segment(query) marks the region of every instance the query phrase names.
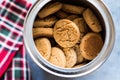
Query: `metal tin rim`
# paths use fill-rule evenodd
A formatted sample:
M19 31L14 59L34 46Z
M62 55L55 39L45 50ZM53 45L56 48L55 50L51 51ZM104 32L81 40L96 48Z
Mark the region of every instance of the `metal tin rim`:
M114 38L115 40L114 34L115 36L114 27L114 26L110 12L106 6L103 1L95 0L88 0L88 2L89 2L97 8L103 17L104 23L105 21L106 31L106 36L104 45L102 50L101 51L99 56L96 56L98 57L86 65L80 68L76 69L64 69L56 67L50 64L45 60L41 58L40 59L37 55L38 52L37 49L36 49L33 41L32 30L33 21L34 21L36 15L41 8L47 3L51 1L52 0L41 0L37 2L36 2L34 6L31 9L28 14L24 23L25 28L24 31L24 37L25 45L31 57L36 64L44 70L48 72L57 76L64 77L69 77L69 78L82 76L90 73L94 71L102 65L109 56L114 44ZM27 27L28 26L30 27Z

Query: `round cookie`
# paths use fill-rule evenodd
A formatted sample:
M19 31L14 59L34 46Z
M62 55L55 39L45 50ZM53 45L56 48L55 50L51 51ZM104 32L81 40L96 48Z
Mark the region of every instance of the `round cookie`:
M66 48L74 46L78 41L80 37L80 33L78 28L76 24L73 22L67 19L62 19L58 21L57 21L54 27L54 34L53 35L56 42L62 47Z
M87 33L82 39L80 46L81 53L84 58L90 60L94 59L98 54L102 48L103 46L103 41L100 35L96 33Z
M53 14L58 11L62 8L62 3L58 2L54 2L56 3L50 3L45 6L38 14L38 15L40 18L44 18L52 14Z
M52 47L52 52L50 57L49 62L59 67L65 68L66 63L66 59L64 53L60 48L56 47Z
M102 31L102 28L99 21L93 12L88 8L89 9L87 9L83 12L83 16L86 22L89 26L92 31L94 32L98 32Z
M66 68L71 68L76 64L77 60L77 55L75 51L73 51L75 50L71 48L67 48L62 50L64 51L66 58Z
M51 46L50 41L46 38L38 38L40 39L36 39L35 42L37 48L41 55L47 60L50 58L51 52Z

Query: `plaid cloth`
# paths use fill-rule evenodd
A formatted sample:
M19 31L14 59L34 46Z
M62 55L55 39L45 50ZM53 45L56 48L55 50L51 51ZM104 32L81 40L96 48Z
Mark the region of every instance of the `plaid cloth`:
M23 25L24 19L31 5L30 3L25 0L3 0L3 1L0 6L0 80L31 80L30 74L30 70L26 60L25 53L25 49L23 45L23 35L22 33L23 29Z

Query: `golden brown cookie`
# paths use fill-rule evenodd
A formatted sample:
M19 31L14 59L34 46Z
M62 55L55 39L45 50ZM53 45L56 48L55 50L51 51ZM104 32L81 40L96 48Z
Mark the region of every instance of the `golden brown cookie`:
M52 47L52 52L50 57L49 62L59 67L65 68L66 63L66 59L64 53L60 48L56 47Z
M90 60L94 59L99 53L103 46L103 41L100 35L96 33L87 33L82 39L80 46L81 53L84 58Z
M80 47L77 43L74 47L74 49L77 55L77 64L81 63L85 60L84 59L82 55L80 49Z
M80 33L81 33L79 42L81 42L82 37L88 32L88 29L85 22L83 18L77 18L72 21L78 26Z
M53 16L49 17L47 17L44 19L35 20L33 26L36 27L45 27L43 28L48 27L52 27L55 23L57 20L57 18Z
M86 24L83 18L77 18L72 21L78 26L80 32L85 34L86 32L87 34L88 29L87 31Z
M42 56L47 60L50 58L51 54L51 46L50 41L46 38L39 38L35 40L36 47Z
M54 27L54 35L53 33L55 41L61 46L65 48L74 46L78 41L80 37L80 33L78 28L75 23L67 19L62 19L58 21L57 21Z
M49 37L53 37L53 29L51 28L33 28L33 38L37 38L42 36Z
M102 31L102 28L99 21L93 12L88 8L89 9L87 9L83 12L83 16L86 22L89 26L92 31L94 32L98 32Z
M57 12L56 13L57 17L61 19L63 19L67 17L68 15L68 14L60 10Z
M74 5L68 4L63 4L62 10L69 13L78 14L82 14L82 12L86 9L83 7Z
M63 49L63 50L65 54L66 60L66 68L71 68L76 64L77 60L77 55L75 51L73 50L75 49L70 48L67 48Z
M76 15L70 15L65 19L68 19L72 21L76 18L78 18L78 16Z
M53 14L58 11L62 8L62 3L58 2L54 2L56 3L50 3L48 4L44 7L42 9L38 14L38 15L40 18L44 18L52 14Z

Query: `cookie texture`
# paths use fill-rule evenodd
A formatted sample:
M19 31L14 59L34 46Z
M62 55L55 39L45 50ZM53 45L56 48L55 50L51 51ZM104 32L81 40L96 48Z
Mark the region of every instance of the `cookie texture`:
M65 19L68 19L72 21L76 18L80 17L77 15L70 15Z
M63 19L69 16L68 15L68 14L62 11L63 10L58 10L60 11L56 12L57 17L61 18L59 19Z
M47 60L50 58L51 54L51 46L50 41L46 38L39 38L35 40L35 43L36 47L42 56Z
M53 37L53 29L51 28L33 28L33 38L36 38L44 36L47 37Z
M85 60L84 59L82 55L80 50L80 46L78 44L74 46L74 49L77 55L77 64L81 63Z
M45 27L43 28L48 28L53 26L57 20L58 19L54 16L49 16L51 17L45 17L47 18L35 20L33 26L36 27L43 27L41 28Z
M101 30L104 29L101 24L105 24L99 21L99 15L95 14L93 9L85 5L78 5L66 3L62 3L62 1L57 1L51 0L51 1L42 7L36 16L35 21L34 19L32 34L33 32L33 39L35 43L37 48L42 56L50 63L56 66L56 67L67 68L79 68L84 65L85 65L94 59L100 52L102 48L104 43L102 38L104 38L105 30Z
M73 20L73 21L77 26L78 27L81 34L80 37L79 41L80 43L82 38L88 31L88 29L85 22L83 18L77 18Z
M40 18L44 18L52 14L53 14L58 11L62 8L62 3L58 2L54 2L56 3L50 3L45 6L38 14L38 15Z
M52 47L52 52L50 57L49 62L55 65L56 66L60 67L65 68L66 63L66 59L64 53L60 48L56 47Z
M69 13L76 14L82 14L82 12L86 9L83 7L74 5L68 4L63 4L62 10Z
M88 30L87 29L86 24L83 18L77 18L72 21L78 26L80 32L85 34L85 32L86 34Z
M90 60L94 59L99 53L103 46L103 41L100 35L96 33L87 33L82 39L80 46L81 53L84 58Z
M67 19L62 19L58 21L57 21L54 27L54 34L53 35L56 42L61 46L65 48L74 46L78 41L80 37L80 33L78 28L75 23Z
M94 32L98 32L102 31L102 29L101 25L99 21L93 12L88 8L83 12L83 16L86 22L89 26L90 29Z
M66 68L71 68L76 64L77 60L77 55L75 51L73 50L75 49L70 48L67 48L63 49L63 50L65 54L66 60Z

